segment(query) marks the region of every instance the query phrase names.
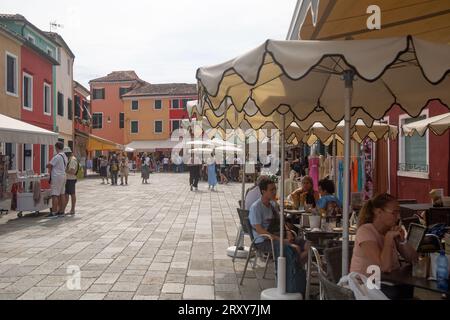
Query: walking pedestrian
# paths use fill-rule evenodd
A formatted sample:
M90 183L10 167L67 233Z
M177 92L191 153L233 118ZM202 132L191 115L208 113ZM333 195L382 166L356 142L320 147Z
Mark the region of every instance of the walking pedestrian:
M106 183L109 184L108 173L108 161L104 155L103 155L98 159L100 159L100 163L99 167L100 175L102 179L102 184L105 184L105 180L106 178Z
M124 185L124 178L125 180L125 185L128 185L129 166L129 165L127 156L123 156L120 163L120 171L121 185Z
M141 175L143 184L148 184L149 175L150 171L150 158L144 153L142 160Z
M110 163L111 182L111 185L115 185L117 186L118 175L119 169L119 160L117 159L117 155L114 153L111 158Z
M198 189L198 184L200 176L201 165L199 164L194 163L194 161L192 161L192 163L188 166L189 168L189 176L190 190L193 191L195 187L196 192Z
M211 157L208 162L207 174L208 176L208 189L211 189L211 191L214 191L217 184L216 165L216 160L214 154L211 154Z

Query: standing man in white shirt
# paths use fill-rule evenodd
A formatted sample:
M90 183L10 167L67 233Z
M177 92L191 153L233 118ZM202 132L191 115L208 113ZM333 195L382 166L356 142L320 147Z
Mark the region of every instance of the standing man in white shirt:
M51 213L46 217L56 217L58 216L63 217L64 215L65 194L66 172L66 168L68 161L66 156L63 151L65 145L59 141L55 145L55 150L56 152L51 161L46 165L50 172L51 186L52 204Z

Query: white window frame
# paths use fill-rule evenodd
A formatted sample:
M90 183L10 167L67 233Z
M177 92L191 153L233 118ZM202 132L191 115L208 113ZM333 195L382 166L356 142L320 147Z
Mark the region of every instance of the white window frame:
M47 46L47 54L51 56L52 58L54 56L53 51L53 49L51 47Z
M92 100L105 100L106 95L106 91L105 87L101 87L99 88L92 88ZM100 98L95 98L94 91L95 90L105 90L104 93L104 94L103 98L99 99Z
M426 144L426 163L428 168L428 172L421 172L407 171L397 170L397 176L408 177L412 178L425 179L429 179L429 134L428 129L425 134ZM405 159L404 141L405 137L402 131L403 121L412 117L407 114L401 114L399 117L399 121L398 128L400 135L398 141L398 164L404 163ZM429 116L429 109L424 109L419 116L425 115L427 119Z
M181 106L180 108L180 100L182 100L178 98L174 99L176 98L171 98L170 101L171 110L183 110ZM173 108L173 101L176 100L178 101L178 108Z
M131 106L131 111L134 112L139 111L139 100L133 99L132 101L131 99L131 104L130 108ZM136 101L137 101L137 109L133 109L133 102Z
M29 144L30 143L26 144L21 144L22 148L22 170L20 171L24 171L28 170L25 168L25 145L31 145L31 169L28 169L34 171L34 160L33 162L34 156L34 144ZM39 166L40 167L40 163ZM40 168L39 169L40 172Z
M386 140L387 144L387 156L388 162L387 160L388 174L388 187L387 191L389 194L391 193L390 189L391 185L391 163L390 158L391 160L390 143L390 139L388 139ZM386 123L388 125L390 125L390 116L385 116L383 119ZM374 143L374 147L376 148L376 143ZM377 161L376 158L375 161Z
M14 97L18 97L19 95L19 90L18 75L19 77L18 68L18 56L15 55L7 51L5 51L5 90L6 94ZM15 71L14 69L15 77L15 91L17 92L9 92L8 89L8 73L7 66L8 56L14 59L15 59Z
M41 169L42 155L42 146L46 147L45 148L45 163L48 163L49 161L49 149L48 145L40 145L39 150L40 148L40 156L39 169L41 174L46 173L46 171L44 168L44 172L41 171L42 167Z
M130 134L139 134L139 120L130 120ZM138 128L137 132L133 132L132 130L133 126L132 125L134 122L137 123L137 130Z
M162 120L154 120L154 134L163 134L164 132L164 121ZM156 132L156 122L159 121L161 122L161 132Z
M34 36L30 34L28 34L26 38L27 38L27 40L34 44L35 46L36 44L36 40Z
M103 125L104 113L102 112L93 112L92 115L92 129L96 130L100 130L103 129ZM102 115L101 128L94 128L94 115L97 115L95 114L100 114Z
M25 87L26 86L22 85L22 108L29 111L33 111L33 76L23 71L22 84L24 83L24 78L27 77L31 79L30 83L31 83L30 97L30 107L26 107L25 104L25 94L24 96L25 91Z
M44 115L51 116L52 105L51 86L51 85L45 82L44 81L43 88L43 111ZM48 88L49 92L49 108L50 112L46 112L45 107L45 99L46 99L45 95L45 91L46 87Z
M154 110L156 110L161 111L163 108L163 100L161 99L155 99L154 102L154 107L153 105ZM156 108L156 102L157 100L161 101L161 108Z
M177 129L181 129L181 123L182 119L170 119L171 131L172 132L174 131L173 127L173 123L174 121L178 121L179 123L179 128Z
M14 161L13 159L15 169L12 169L10 171L8 166L8 173L14 173L18 171L18 146L20 146L16 143L8 143L11 144L13 147L14 145L14 152L15 156ZM7 142L3 142L2 144L1 142L2 149L2 153L6 155L6 146Z

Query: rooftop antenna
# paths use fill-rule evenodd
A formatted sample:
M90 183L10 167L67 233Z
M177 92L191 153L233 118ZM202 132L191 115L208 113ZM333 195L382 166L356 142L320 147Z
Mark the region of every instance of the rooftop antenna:
M50 22L50 31L51 33L53 28L54 29L56 30L58 28L63 28L65 27L61 24L59 24L55 21L51 21L53 22Z

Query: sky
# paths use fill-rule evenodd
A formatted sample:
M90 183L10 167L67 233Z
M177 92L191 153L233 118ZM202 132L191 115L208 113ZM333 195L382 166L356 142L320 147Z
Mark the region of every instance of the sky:
M285 39L287 34L297 0L131 0L77 0L73 1L59 0L2 0L1 13L20 13L40 29L48 32L50 22L55 21L64 27L53 30L61 34L75 55L74 79L86 86L91 79L104 76L112 71L123 70L135 70L140 78L151 83L185 82L195 83L195 73L198 67L220 63L235 57L255 47L268 39Z

